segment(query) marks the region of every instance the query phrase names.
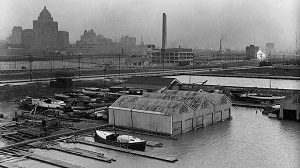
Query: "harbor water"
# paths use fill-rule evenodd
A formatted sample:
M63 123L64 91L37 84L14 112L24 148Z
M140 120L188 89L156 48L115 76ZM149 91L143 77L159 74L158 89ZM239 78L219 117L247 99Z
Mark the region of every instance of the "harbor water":
M178 76L168 76L168 78L175 78L183 83L188 83L193 84L193 83L197 84L201 84L203 82L207 80L206 85L216 85L227 86L248 87L269 88L286 89L300 90L300 80L295 80L275 79L270 79L254 78L250 78L230 77L226 77L206 76L199 76L185 75L182 75Z
M69 144L61 143L60 145L66 147L77 147L102 153L106 156L116 159L117 162L107 163L68 154L61 152L50 150L33 149L35 153L81 166L92 168L96 168L100 167L107 168L111 167L130 168L151 168L155 167L172 168L197 168L201 167L208 168L224 168L226 167L239 168L243 167L248 168L295 168L300 167L300 123L292 121L283 121L269 118L261 113L260 109L240 107L233 107L232 112L232 119L210 125L204 128L200 128L182 135L176 136L179 140L172 140L138 135L139 137L158 142L162 142L165 146L161 148L157 147L155 148L147 147L146 152L158 155L174 156L179 160L175 163L171 163L118 152L110 150L88 146L80 144ZM18 162L18 165L31 168L52 167L52 166L32 160ZM86 137L87 140L93 140L93 137Z

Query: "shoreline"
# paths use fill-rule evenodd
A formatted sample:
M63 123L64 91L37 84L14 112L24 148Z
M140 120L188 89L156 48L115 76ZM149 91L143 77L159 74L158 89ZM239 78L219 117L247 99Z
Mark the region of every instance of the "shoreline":
M224 77L230 77L247 78L252 78L269 79L278 79L295 80L300 80L300 77L288 76L274 76L258 75L251 75L253 76L246 75L224 74L214 74L204 73L201 73L197 74L192 74L192 76L207 76Z
M127 76L164 76L176 76L180 75L203 76L228 77L249 78L272 79L300 80L300 76L297 71L295 76L293 76L286 74L274 75L267 73L258 73L260 72L271 71L275 71L272 73L276 73L276 68L270 67L244 67L242 66L229 69L217 68L207 68L209 67L194 69L164 69L166 70L158 69L148 68L142 69L123 69L119 70L115 69L109 69L106 71L100 70L96 70L84 69L80 71L67 69L66 73L72 74L72 78L76 80L80 79L81 80L95 80L103 78L107 78L111 76L117 78L123 78ZM65 69L57 69L51 73L47 70L36 70L32 75L32 79L28 78L30 77L28 70L15 70L20 73L15 73L11 75L2 73L4 72L0 70L0 84L19 83L25 82L24 83L33 81L38 82L49 81L55 79L55 73L63 72L61 71ZM295 71L299 70L297 68Z

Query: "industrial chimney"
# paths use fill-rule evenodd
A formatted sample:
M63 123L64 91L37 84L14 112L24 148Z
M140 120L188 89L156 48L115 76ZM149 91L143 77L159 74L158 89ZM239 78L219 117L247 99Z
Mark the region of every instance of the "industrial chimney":
M167 18L165 17L167 17L165 13L163 13L163 17L162 32L162 50L165 50L166 49L167 37L167 22L166 24L167 20L166 22Z

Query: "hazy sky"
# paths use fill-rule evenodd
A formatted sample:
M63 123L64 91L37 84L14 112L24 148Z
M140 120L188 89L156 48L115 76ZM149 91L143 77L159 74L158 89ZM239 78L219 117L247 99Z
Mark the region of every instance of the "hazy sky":
M223 38L222 46L225 48L238 49L244 49L246 45L252 44L255 36L256 44L264 48L266 42L275 42L275 50L282 50L288 48L295 49L296 32L300 33L299 23L300 21L300 0L0 0L0 38L2 39L9 35L13 26L21 26L25 29L32 28L32 21L36 19L45 5L56 22L58 21L59 30L69 31L70 35L70 42L74 42L79 39L85 29L93 29L97 34L101 34L115 40L126 34L137 38L139 44L141 35L146 43L152 43L161 46L162 17L163 12L167 13L168 35L167 47L176 47L180 46L194 48L218 48L220 38Z

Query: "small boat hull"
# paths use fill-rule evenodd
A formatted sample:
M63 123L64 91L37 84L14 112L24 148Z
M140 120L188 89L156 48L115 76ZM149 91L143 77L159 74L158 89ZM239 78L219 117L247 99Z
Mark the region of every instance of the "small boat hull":
M272 113L268 113L268 117L271 118L277 118L277 114Z
M110 136L113 138L108 139L104 139L96 133L98 132L96 130L94 138L95 142L97 142L111 145L115 146L124 147L122 148L127 148L140 151L145 151L146 146L146 142L145 140L140 142L128 143L122 143L117 141L117 138L118 134L115 134L115 138L114 136Z
M248 97L253 99L264 100L280 100L285 98L287 96L257 96L251 95L253 96L249 95Z

